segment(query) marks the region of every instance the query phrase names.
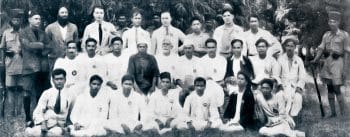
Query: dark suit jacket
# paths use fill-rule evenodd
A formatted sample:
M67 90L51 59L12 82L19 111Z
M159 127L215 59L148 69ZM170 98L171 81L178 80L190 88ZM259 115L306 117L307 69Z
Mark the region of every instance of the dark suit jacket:
M67 27L67 33L65 38L63 38L63 37L60 30L60 26L58 22L57 21L55 22L50 24L46 27L45 31L50 42L50 46L52 46L52 51L49 55L50 57L55 58L62 57L65 55L66 43L70 41L73 41L78 42L78 30L76 25L71 23L68 23L66 27Z
M23 62L23 74L30 74L41 71L45 72L49 71L48 60L47 54L51 51L48 41L47 37L44 31L39 29L38 32L38 37L37 39L32 29L28 26L20 31L19 35L22 48Z
M240 119L239 123L245 128L254 128L254 125L255 123L253 119L255 108L254 110L255 102L254 97L252 92L250 88L247 88L242 97L242 104L237 104L237 94L234 94L230 95L230 97L228 105L224 113L224 116L222 117L230 119L234 118L236 110L236 106L238 105L242 105L241 108Z

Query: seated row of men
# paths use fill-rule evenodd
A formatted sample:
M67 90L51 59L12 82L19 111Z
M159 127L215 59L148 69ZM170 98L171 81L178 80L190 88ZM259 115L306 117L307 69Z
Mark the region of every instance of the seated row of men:
M263 123L259 131L260 134L271 136L280 134L293 137L296 136L303 136L304 133L293 129L295 125L292 118L286 113L285 108L286 102L284 99L283 91L278 90L275 80L269 79L265 79L260 82L258 89L252 92L251 83L249 76L243 72L238 72L237 79L237 84L238 90L233 91L234 93L230 95L230 99L222 120L219 113L219 106L217 100L224 100L220 98L213 97L210 93L210 83L205 78L199 77L195 78L194 83L194 90L186 97L184 106L181 106L179 99L183 90L171 89L171 75L167 72L160 73L160 88L150 95L149 101L139 93L134 90L133 86L135 82L133 76L127 74L122 77L122 88L114 92L103 86L104 80L98 75L94 75L90 77L89 84L78 96L65 88L66 76L66 72L62 69L55 69L52 74L52 80L54 87L48 90L43 93L33 114L33 118L35 126L26 129L26 134L31 135L38 136L43 134L56 136L61 135L66 131L75 136L101 136L111 132L112 133L128 134L134 132L138 133L151 130L156 131L162 134L174 128L181 130L188 129L194 129L200 131L209 128L214 128L231 132L257 127L257 119L253 118L256 110L261 110L259 122Z

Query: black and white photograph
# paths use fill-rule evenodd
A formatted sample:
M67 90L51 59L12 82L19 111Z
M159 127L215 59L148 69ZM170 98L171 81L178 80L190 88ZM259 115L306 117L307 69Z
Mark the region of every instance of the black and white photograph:
M350 137L350 0L0 0L0 137L162 137Z

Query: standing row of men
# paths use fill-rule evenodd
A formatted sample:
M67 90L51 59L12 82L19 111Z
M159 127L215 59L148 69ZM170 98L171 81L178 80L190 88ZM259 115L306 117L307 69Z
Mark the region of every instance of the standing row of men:
M77 27L68 21L68 10L65 6L60 8L58 14L58 21L51 24L44 31L40 30L41 18L37 12L29 12L29 26L20 30L16 17L11 21L13 28L4 32L1 46L5 48L7 73L6 84L9 88L12 102L18 100L20 90L24 91L23 103L28 127L44 123L32 118L30 114L31 94L39 98L42 92L51 86L49 75L52 74L52 80L55 85L54 89L59 93L55 95L44 95L60 98L60 88L55 79L57 75L63 75L65 79L64 89L68 90L73 98L62 105L72 109L72 114L68 116L73 123L72 133L77 135L98 133L74 132L85 127L84 122L92 121L85 119L75 124L74 110L86 107L85 103L97 106L98 110L82 110L75 113L80 114L99 112L104 112L105 108L95 104L106 102L94 98L99 96L99 86L114 90L123 90L117 93L130 94L124 84L126 81L131 83L136 92L145 98L145 104L149 106L157 92L157 86L162 89L160 72L169 72L162 75L170 80L169 88L180 88L178 102L186 115L194 113L195 120L192 124L197 129L205 128L209 120L210 126L223 129L238 129L236 116L233 128L231 123L229 127L221 126L221 119L231 104L224 101L225 92L227 97L232 95L243 96L237 90L236 80L239 84L239 72L244 73L243 80L257 84L267 78L272 78L282 85L284 93L286 114L290 116L297 116L301 108L302 93L305 83L302 77L306 74L302 60L294 54L297 42L292 39L288 39L283 42L284 54L281 45L269 32L258 27L259 17L254 15L249 18L251 30L244 32L242 28L233 23L233 13L229 10L222 11L225 24L215 29L212 40L207 33L201 31L201 19L195 17L192 22L193 33L186 35L171 25L171 17L170 12L162 12L161 16L162 26L153 32L152 36L146 31L141 28L142 14L138 11L134 11L132 15L133 27L124 32L122 36L118 36L113 25L103 20L104 14L103 8L96 6L93 11L95 21L86 27L82 40L83 53L77 53L78 41ZM327 35L324 39L322 48L332 49L334 44L338 44L335 50L340 49L339 53L332 50L332 58L336 60L343 59L342 55L349 50L348 35L337 27L338 19L330 18L330 26L336 21L334 31L341 38L336 38ZM340 82L335 81L340 79L332 73L326 79L334 80L328 86L331 94L334 90L341 105L343 104L340 88ZM210 116L201 116L198 120L196 115L204 115L204 112L193 112L190 106L202 103L204 108L210 108ZM54 100L42 98L50 102L42 101L37 104L44 104L45 112L40 111L38 115L46 114L46 110L54 109L53 103L48 104ZM124 132L128 131L122 123L117 123L124 117L119 117L110 127L118 132L122 129L114 126L121 125ZM205 88L208 98L202 102L198 102L195 93L200 97ZM166 125L170 127L167 120L155 118L158 125ZM330 63L335 61L329 61L326 66L330 70L338 73ZM141 129L138 124L133 123L127 128ZM86 101L84 95L91 97L93 101ZM239 98L235 97L233 104L238 104ZM107 97L106 93L102 92L101 98ZM315 60L319 59L323 51L319 53ZM14 110L21 108L18 102ZM151 124L144 127L158 127ZM342 60L339 60L338 66L343 64ZM58 72L50 71L57 67ZM266 82L269 87L273 88L272 84ZM137 113L137 108L130 113ZM99 119L93 122L104 122ZM330 96L330 100L334 100L334 96ZM107 107L113 102L107 102ZM86 92L87 85L91 86ZM212 119L218 112L217 118ZM143 113L149 118L148 113ZM243 87L241 91L247 91ZM72 103L75 107L69 107ZM183 45L179 46L180 40ZM256 95L253 100L257 101ZM192 92L195 88L197 92Z

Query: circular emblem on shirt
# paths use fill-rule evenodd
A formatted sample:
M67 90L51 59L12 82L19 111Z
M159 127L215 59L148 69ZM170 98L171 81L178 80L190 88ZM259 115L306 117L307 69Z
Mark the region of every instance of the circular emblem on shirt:
M174 101L175 100L171 99L168 101L172 104Z
M170 67L174 70L175 70L175 66Z
M128 101L128 105L132 105L132 102L130 101Z
M76 76L77 75L77 71L75 70L73 70L72 73L73 76Z
M196 73L198 71L195 69L193 69L193 73Z
M294 60L294 64L297 64L296 60L295 62Z
M96 65L93 65L92 68L96 68Z
M102 112L102 107L97 108L99 109L99 112Z
M208 103L203 103L204 108L205 107L208 107L209 106Z
M214 69L214 73L217 73L217 71L218 70Z

